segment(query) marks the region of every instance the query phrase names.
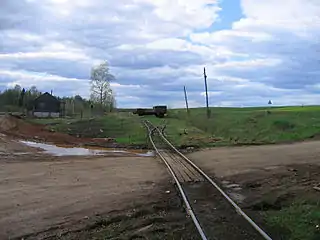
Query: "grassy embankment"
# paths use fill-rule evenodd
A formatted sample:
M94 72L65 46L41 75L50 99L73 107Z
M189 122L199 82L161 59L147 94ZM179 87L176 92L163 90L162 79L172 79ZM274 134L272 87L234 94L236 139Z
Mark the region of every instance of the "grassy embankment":
M35 119L29 120L35 123L42 124L46 125L48 128L58 132L68 133L68 134L80 137L107 138L113 138L118 144L133 145L142 146L146 145L146 133L144 128L141 124L139 118L128 113L113 113L102 117L90 119L70 119L66 118L62 119Z
M169 137L174 143L179 144L183 142L186 144L191 144L203 146L240 145L248 145L267 144L298 141L320 137L320 107L316 106L308 107L281 107L269 108L269 112L264 108L211 108L211 117L208 121L206 114L205 108L191 109L189 117L185 110L177 109L169 111L169 115L166 120L168 124L167 133ZM147 118L156 124L160 120L150 117ZM186 128L189 134L182 134Z
M264 108L211 108L211 119L206 119L206 112L204 108L191 109L189 117L184 109L179 109L169 110L168 118L160 119L153 116L144 116L143 118L148 119L156 125L160 125L167 124L166 133L169 139L177 146L189 146L204 147L238 145L247 145L268 144L299 141L309 139L315 139L320 137L320 106L308 106L300 107L279 107L269 108L269 112ZM146 143L146 134L144 129L141 125L138 116L123 112L110 114L99 118L78 120L74 119L41 119L32 121L49 125L54 130L68 133L74 135L89 137L110 137L123 144L140 145Z

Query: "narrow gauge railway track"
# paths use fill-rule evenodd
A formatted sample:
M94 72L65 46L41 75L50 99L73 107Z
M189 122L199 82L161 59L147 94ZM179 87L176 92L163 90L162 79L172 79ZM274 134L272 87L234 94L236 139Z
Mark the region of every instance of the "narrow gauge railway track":
M187 213L192 219L201 239L244 240L262 239L273 240L247 215L242 210L216 183L213 179L212 179L190 160L179 151L169 142L160 129L148 121L142 121L149 132L149 140L157 154L166 165L176 184L184 203Z

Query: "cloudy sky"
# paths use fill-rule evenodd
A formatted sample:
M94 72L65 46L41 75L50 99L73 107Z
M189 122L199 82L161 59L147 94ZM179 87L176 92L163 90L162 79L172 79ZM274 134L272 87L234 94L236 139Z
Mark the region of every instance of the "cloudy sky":
M210 106L265 106L270 98L276 105L313 104L320 104L320 0L116 0L0 0L0 90L19 84L24 87L35 85L42 91L53 90L56 95L67 96L78 94L89 97L89 77L91 67L103 60L108 60L112 74L116 76L116 81L112 83L119 107L147 107L157 104L166 104L171 107L184 107L183 85L186 85L191 107L201 106L205 105L203 75L203 67L207 67Z

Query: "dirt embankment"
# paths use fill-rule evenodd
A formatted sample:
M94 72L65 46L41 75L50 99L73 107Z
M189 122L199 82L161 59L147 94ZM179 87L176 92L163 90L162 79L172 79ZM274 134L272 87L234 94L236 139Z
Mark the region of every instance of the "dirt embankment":
M54 132L47 129L42 125L38 124L30 123L18 117L7 115L5 116L0 116L0 133L6 134L8 136L20 139L26 140L30 140L46 142L57 144L62 144L75 145L79 146L84 145L111 146L112 146L112 139L87 138L79 138L62 133Z

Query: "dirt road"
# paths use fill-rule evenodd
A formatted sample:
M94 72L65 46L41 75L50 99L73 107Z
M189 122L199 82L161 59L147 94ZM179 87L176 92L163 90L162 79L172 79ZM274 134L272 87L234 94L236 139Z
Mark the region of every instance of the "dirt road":
M190 219L186 218L184 210L173 186L169 175L163 164L158 159L147 157L54 157L42 154L35 150L15 142L5 136L0 135L0 239L12 238L26 235L28 239L41 239L50 236L53 240L58 233L59 239L89 239L94 237L103 239L110 233L113 237L122 236L128 237L146 231L151 237L159 234L159 238L153 239L179 239L184 236L188 239L197 239L197 235L192 226ZM207 172L222 179L238 183L242 188L241 194L245 195L251 205L256 200L263 201L263 195L275 189L282 190L281 194L286 194L289 190L303 194L313 184L320 181L319 168L313 167L319 165L320 147L320 142L306 142L297 144L251 147L221 148L198 151L188 156ZM95 224L94 230L78 230L88 224ZM97 216L104 216L105 221L97 223ZM252 190L252 183L259 184ZM72 232L73 227L79 228Z
M246 173L264 169L272 169L273 167L294 164L320 164L320 141L313 142L306 142L283 145L252 146L240 147L225 147L203 150L189 154L189 157L203 168L218 177L224 177L242 173Z
M25 162L26 156L23 156L20 162L0 162L0 232L0 239L4 239L40 231L88 216L91 217L96 214L124 208L133 203L146 200L157 184L169 176L154 158L136 157L101 158L93 157L86 159L67 159L52 162L48 161L36 162L29 161Z

